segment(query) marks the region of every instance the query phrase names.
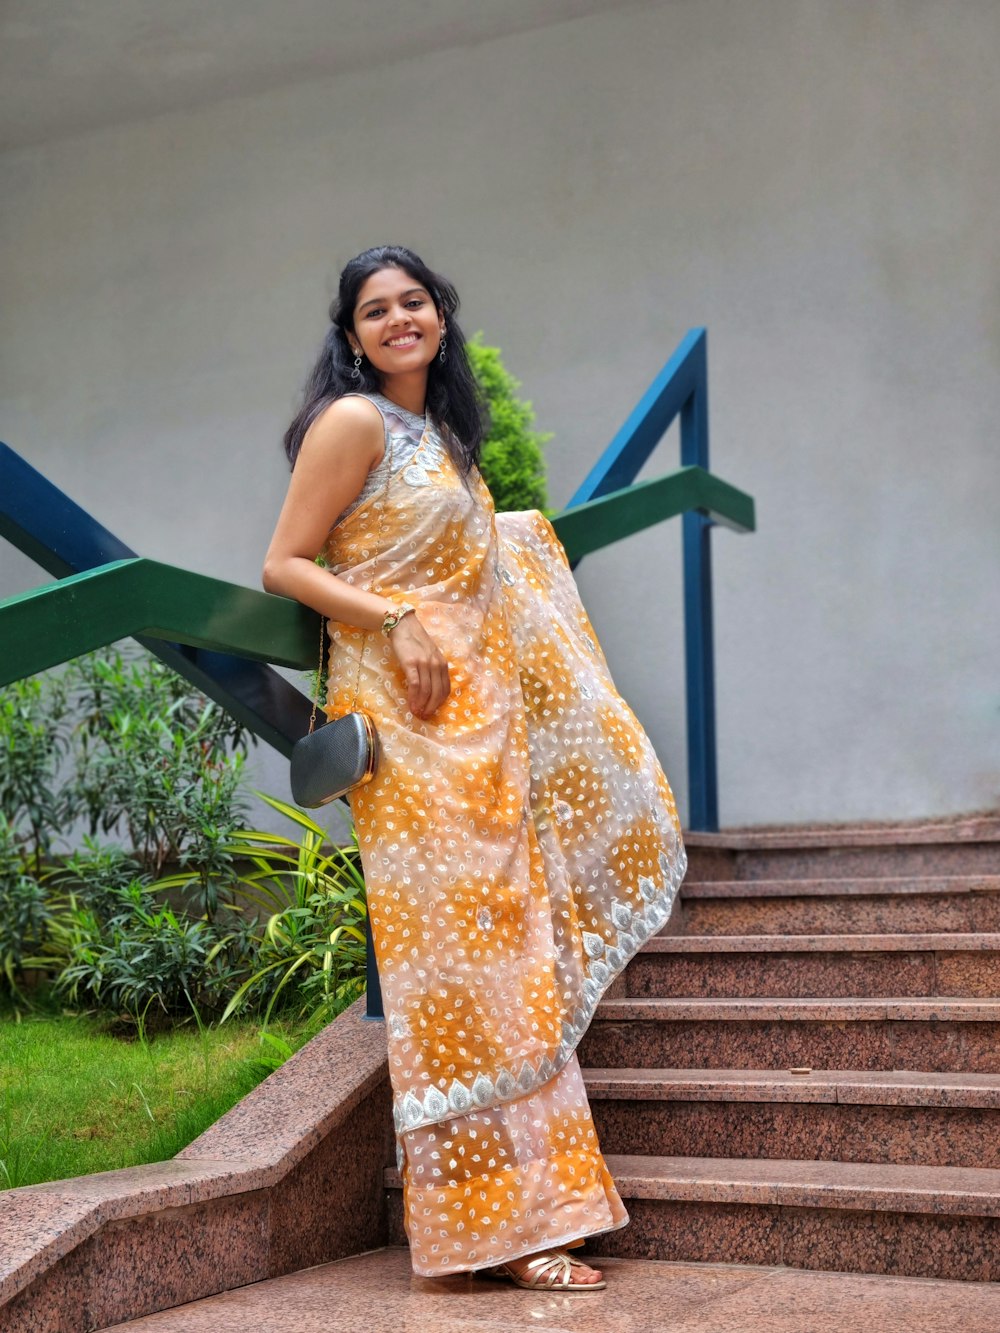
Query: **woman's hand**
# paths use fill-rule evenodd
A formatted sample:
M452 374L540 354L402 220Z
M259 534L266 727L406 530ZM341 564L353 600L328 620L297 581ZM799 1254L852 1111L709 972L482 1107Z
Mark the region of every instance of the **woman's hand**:
M390 643L406 679L408 708L415 716L425 719L431 716L447 698L450 691L450 681L447 661L419 621L416 612L405 616L389 634Z

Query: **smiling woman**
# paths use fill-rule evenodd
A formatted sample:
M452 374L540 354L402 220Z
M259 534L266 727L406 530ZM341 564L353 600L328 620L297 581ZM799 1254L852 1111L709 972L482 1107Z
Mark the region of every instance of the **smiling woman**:
M375 779L351 792L385 1007L398 1161L404 1185L404 1217L414 1271L426 1277L473 1270L539 1288L589 1292L606 1285L599 1270L570 1257L566 1250L629 1220L599 1147L575 1050L603 993L648 936L666 921L687 864L671 789L638 722L615 689L554 530L538 510L497 515L476 463L485 427L456 314L455 290L407 249L382 247L359 256L345 268L325 345L285 442L294 472L265 565L265 586L314 608L332 622L329 716L360 707L375 717L383 751Z

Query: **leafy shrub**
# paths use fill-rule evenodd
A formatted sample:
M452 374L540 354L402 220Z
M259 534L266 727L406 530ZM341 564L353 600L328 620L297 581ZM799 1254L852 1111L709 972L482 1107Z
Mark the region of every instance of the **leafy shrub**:
M187 1017L218 1006L231 974L225 939L220 939L209 922L176 915L168 905L156 905L151 895L137 883L121 893L123 911L105 926L91 909L70 903L68 929L76 931L68 962L57 979L56 988L74 1002L82 999L109 1011L145 1021L148 1010L154 1005L167 1018Z
M325 831L298 808L258 792L264 801L299 826L299 840L256 831L243 832L230 848L234 854L249 861L255 868L243 876L243 893L267 914L257 938L256 968L235 992L224 1013L223 1020L249 1005L264 1010L265 1023L277 1007L298 1005L298 1012L320 1022L333 1018L362 993L365 987L367 902L357 840L351 848L327 847Z
M242 769L250 737L246 729L217 705L205 699L182 678L154 658L128 659L117 648L76 660L75 699L79 721L74 733L74 796L89 821L91 834L124 833L136 860L149 875L160 876L169 861L177 861L186 869L180 883L192 892L199 910L213 915L218 906L220 888L228 891L235 879L231 860L222 849L246 813L241 787Z
M114 845L102 845L89 837L83 837L84 847L67 858L51 877L52 886L70 893L83 906L92 910L101 922L110 922L120 913L122 905L122 892L134 885L142 886L143 879L139 862L122 848Z
M37 965L37 955L42 946L51 917L51 913L43 886L25 871L22 854L11 823L0 813L0 990L17 995L24 968Z
M0 693L0 790L13 817L0 823L0 989L15 993L28 966L55 978L55 996L146 1025L148 1012L168 1020L213 1015L295 1008L325 1022L364 990L366 905L358 849L327 849L325 832L295 808L271 799L271 804L301 826L299 840L241 829L246 807L243 776L248 737L243 728L156 660L112 649L70 662L58 677L48 674ZM56 865L58 843L81 818L91 828L82 846ZM179 891L187 910L175 910ZM119 836L123 847L103 840Z
M58 675L48 674L17 681L0 691L0 807L34 872L40 874L51 848L74 813L58 775L69 744L66 722L68 703L66 687Z
M244 819L243 766L249 738L243 727L149 654L113 647L0 691L0 794L7 817L0 830L0 988L15 990L26 967L62 975L61 993L117 1011L138 1012L154 1001L163 1014L190 1013L190 1001L221 1007L239 977L238 954L245 971L255 960L255 940L247 924L236 916L226 931L212 924L239 877L227 845ZM82 819L89 823L91 836L61 864L54 864L59 845ZM200 921L193 922L163 906L166 891L180 888ZM94 834L121 836L127 847L103 845ZM180 871L167 880L159 875L168 861L179 863Z
M482 449L480 469L490 489L497 511L536 509L548 512L548 500L542 447L551 437L551 433L540 433L533 429L535 415L530 402L519 400L516 395L521 383L504 368L499 348L484 345L478 332L467 344L469 359L476 379L488 403L491 416L491 427Z

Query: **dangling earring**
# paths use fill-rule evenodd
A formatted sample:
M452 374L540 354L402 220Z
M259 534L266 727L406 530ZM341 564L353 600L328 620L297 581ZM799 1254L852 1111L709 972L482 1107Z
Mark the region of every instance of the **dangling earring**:
M447 344L446 339L442 333L440 344L439 361L444 363L446 359L446 348Z
M361 368L363 357L359 350L355 356L354 367L351 373L351 379L358 380L362 379L360 366Z

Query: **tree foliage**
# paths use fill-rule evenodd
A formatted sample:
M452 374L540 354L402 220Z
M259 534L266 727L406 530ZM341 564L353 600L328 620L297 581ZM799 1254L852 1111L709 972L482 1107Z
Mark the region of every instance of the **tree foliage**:
M499 348L483 344L481 332L467 342L470 364L489 407L491 426L483 447L480 462L480 470L492 494L497 512L536 509L549 513L543 445L551 438L551 433L534 430L535 415L531 402L517 397L521 384L504 366Z

